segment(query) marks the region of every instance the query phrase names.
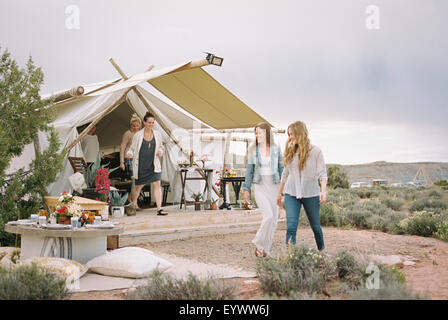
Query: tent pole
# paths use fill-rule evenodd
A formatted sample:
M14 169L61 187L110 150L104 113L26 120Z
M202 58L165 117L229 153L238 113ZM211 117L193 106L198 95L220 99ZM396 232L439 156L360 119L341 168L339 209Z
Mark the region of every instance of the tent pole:
M172 134L171 130L167 127L163 121L154 111L150 105L138 90L136 87L132 88L142 102L150 112L154 115L155 119L165 131L177 146L178 145L182 153L187 154L182 148L179 144L179 143L172 135ZM125 80L129 79L128 78L127 76L115 62L112 57L109 60L111 63L113 65L123 78ZM217 195L219 195L219 191L217 190L215 186L211 186L216 194ZM205 173L198 171L199 174L203 177L205 177ZM149 67L147 71L150 71L153 67L153 65ZM196 162L195 165L199 167ZM207 61L206 59L203 60Z
M83 86L79 86L72 88L63 92L58 93L54 94L49 97L45 99L43 99L44 101L49 102L53 99L54 99L53 103L59 102L70 98L82 96L85 90Z
M102 114L102 115L90 123L88 127L84 129L81 133L68 147L66 151L67 153L78 143L79 143L82 138L89 132L91 128L97 124L102 118L111 112L122 103L128 93L134 87L131 87L126 90L121 96L112 103L112 105L107 108Z

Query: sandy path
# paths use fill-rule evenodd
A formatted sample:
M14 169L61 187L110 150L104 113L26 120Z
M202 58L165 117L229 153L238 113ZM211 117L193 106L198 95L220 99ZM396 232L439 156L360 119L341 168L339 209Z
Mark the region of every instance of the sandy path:
M326 247L326 251L330 254L342 249L350 250L354 254L362 256L371 255L395 255L410 256L415 258L415 266L406 266L402 268L406 276L407 283L420 293L425 294L432 299L448 299L448 243L432 238L403 235L392 235L376 231L362 230L345 230L334 228L323 228ZM237 267L250 271L255 271L256 262L251 241L255 235L255 231L250 233L219 235L138 245L158 253L170 254L206 263L221 264ZM71 299L125 299L125 291L117 290L109 292L94 292L72 295ZM252 294L257 294L257 285L250 279L239 279L241 299L250 299ZM274 256L285 249L284 241L285 235L284 224L279 226L275 234L272 252ZM304 242L311 246L315 246L313 234L309 227L298 228L297 243Z
M426 294L432 299L448 299L448 243L432 238L403 235L392 235L376 231L362 230L343 230L335 228L323 228L327 252L331 254L339 250L346 249L357 255L395 255L410 256L415 258L415 266L406 266L402 268L406 276L407 283L420 293ZM157 252L173 254L179 256L202 262L235 266L248 270L255 270L256 260L251 242L256 232L242 234L220 235L174 241L146 244L141 246ZM275 234L272 252L274 256L285 249L284 241L285 231L281 226ZM304 242L311 246L315 246L313 233L309 227L299 228L297 239L297 243Z

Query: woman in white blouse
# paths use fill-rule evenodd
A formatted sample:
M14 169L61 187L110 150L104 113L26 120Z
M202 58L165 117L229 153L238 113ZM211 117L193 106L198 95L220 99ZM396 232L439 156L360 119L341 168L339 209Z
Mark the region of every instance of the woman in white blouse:
M308 135L308 131L304 123L298 121L291 124L288 128L288 138L284 153L284 168L277 196L277 202L280 207L283 193L285 195L284 204L286 211L287 226L286 239L287 246L291 240L292 245L296 245L296 236L300 213L301 205L303 205L314 234L315 239L319 252L325 249L323 234L320 223L320 204L325 203L326 199L327 171L322 152L317 146L311 144ZM318 181L320 179L320 188Z

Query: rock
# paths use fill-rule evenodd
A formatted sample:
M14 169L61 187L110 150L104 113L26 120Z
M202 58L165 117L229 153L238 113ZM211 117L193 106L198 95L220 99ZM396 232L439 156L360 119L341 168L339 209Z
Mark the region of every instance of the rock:
M394 266L401 266L403 265L402 261L401 256L397 255L384 256L376 255L371 255L369 258L370 261L375 262L379 264L389 265Z
M412 261L404 261L403 264L405 266L414 266L416 263Z

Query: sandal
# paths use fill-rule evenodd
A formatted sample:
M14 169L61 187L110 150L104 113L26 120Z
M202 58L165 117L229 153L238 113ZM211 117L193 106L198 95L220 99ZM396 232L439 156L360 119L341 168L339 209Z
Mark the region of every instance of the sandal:
M258 257L263 257L263 250L261 250L257 248L255 250L255 256Z
M168 212L167 212L162 209L161 209L157 211L157 215L161 215L164 216L168 215Z

